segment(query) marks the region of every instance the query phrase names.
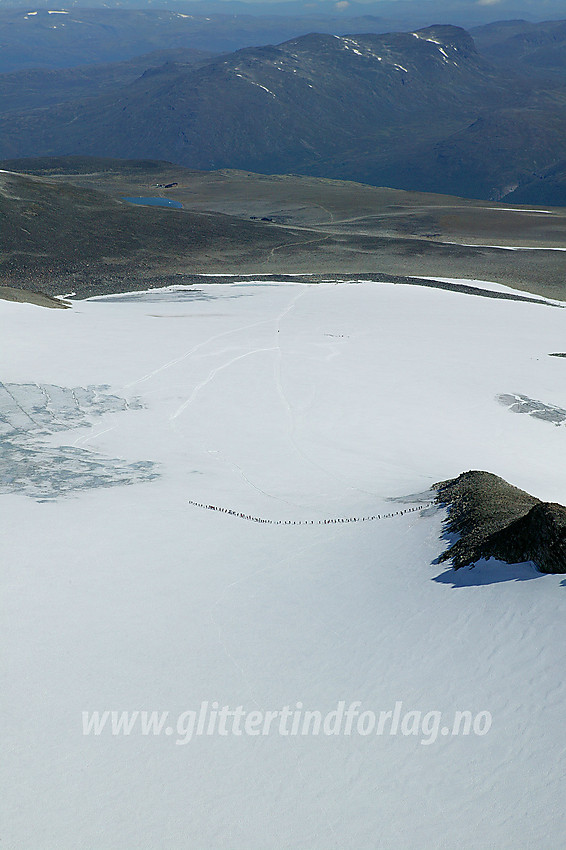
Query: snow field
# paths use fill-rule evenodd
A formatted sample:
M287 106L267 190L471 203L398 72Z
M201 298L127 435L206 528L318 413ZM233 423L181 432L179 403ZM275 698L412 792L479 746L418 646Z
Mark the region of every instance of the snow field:
M442 550L442 511L434 507L375 522L283 526L234 520L220 511L198 509L188 501L289 521L389 514L418 506L433 483L472 468L491 470L542 499L566 502L563 464L565 428L508 411L495 398L513 392L566 408L565 362L547 354L564 350L566 315L563 309L410 286L365 283L336 285L249 283L201 286L204 300L103 299L76 303L70 311L45 311L27 304L1 303L3 382L78 387L106 384L114 396L140 400L143 408L110 412L85 427L45 436L50 446L75 444L108 457L156 462L160 477L144 483L86 490L44 503L21 495L0 495L3 528L5 700L6 847L22 850L116 850L165 847L201 850L341 850L437 848L537 848L556 850L566 827L562 805L565 593L560 576L539 576L532 567L485 564L456 573L433 563ZM487 736L443 736L424 747L419 736L210 736L178 748L171 737L82 735L82 710L168 710L174 716L205 701L267 711L287 705L330 711L340 699L379 712L401 700L406 711L490 711L494 722Z

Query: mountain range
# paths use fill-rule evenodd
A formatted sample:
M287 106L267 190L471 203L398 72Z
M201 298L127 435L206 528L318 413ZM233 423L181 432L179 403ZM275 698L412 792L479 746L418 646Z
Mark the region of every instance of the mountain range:
M531 76L535 75L562 80L566 80L566 21L547 21L534 23L523 20L513 20L496 22L472 29L471 33L479 50L491 61L520 73Z
M4 158L45 155L79 155L161 159L198 169L236 168L264 173L293 173L359 181L371 184L499 200L535 181L536 202L545 203L539 176L566 159L566 89L554 81L526 79L494 64L479 52L470 34L461 28L439 25L408 33L339 36L313 33L273 46L253 47L211 58L197 54L145 70L135 81L106 88L102 94L26 109L11 109L0 118L0 155ZM552 203L561 203L562 179L553 182ZM521 202L534 202L525 188Z
M259 14L260 4L254 4L255 12L232 7L231 3L222 3L216 13L208 13L206 3L174 4L169 9L141 8L78 8L71 4L53 10L52 5L14 8L0 4L0 30L2 34L2 50L0 54L0 73L29 68L67 68L79 65L118 62L158 50L189 48L213 53L230 52L245 47L279 42L314 31L342 34L354 31L382 32L404 27L399 20L370 14L364 5L356 4L354 13L339 14L336 9L311 9L309 14L299 14L298 10L291 8L283 15L272 12Z

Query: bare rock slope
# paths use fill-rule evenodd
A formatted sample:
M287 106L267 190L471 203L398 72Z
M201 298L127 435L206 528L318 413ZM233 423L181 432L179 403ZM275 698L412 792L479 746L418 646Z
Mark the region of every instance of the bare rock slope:
M451 560L454 569L468 566L483 558L494 558L512 564L530 561L543 573L566 573L566 507L555 503L546 503L511 485L501 478L486 471L468 471L453 479L436 484L437 501L449 507L447 531L459 534L459 539L439 557L440 562Z

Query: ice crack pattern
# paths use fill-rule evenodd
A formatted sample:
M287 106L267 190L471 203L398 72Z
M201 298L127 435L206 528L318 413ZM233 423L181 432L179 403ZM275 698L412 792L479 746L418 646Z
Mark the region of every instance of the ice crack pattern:
M74 446L51 446L43 438L55 433L76 428L91 428L92 420L105 414L142 408L140 401L130 401L110 393L107 385L68 388L50 384L0 384L0 493L17 493L36 498L52 498L81 490L135 483L154 479L158 475L156 465L150 461L128 462Z
M566 410L557 406L544 403L519 394L501 394L496 397L501 404L508 407L512 412L531 415L534 418L549 422L557 426L562 425L566 423Z

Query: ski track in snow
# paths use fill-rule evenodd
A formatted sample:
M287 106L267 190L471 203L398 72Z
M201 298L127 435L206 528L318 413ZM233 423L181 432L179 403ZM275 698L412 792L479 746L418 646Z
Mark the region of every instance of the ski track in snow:
M139 378L125 385L122 389L129 389L147 381L166 370L182 362L190 357L195 353L218 339L248 330L269 323L271 319L262 320L233 329L216 334L204 341L198 344L182 355L163 364L154 370Z
M310 293L309 285L299 284L304 288L274 319L264 321L226 332L210 339L192 349L181 357L164 365L140 380L143 381L186 359L209 344L223 336L235 334L272 321L275 325L275 335L276 345L272 346L255 348L235 356L210 371L206 378L196 385L187 399L176 410L170 417L171 422L175 420L190 407L202 389L208 386L219 373L249 356L261 353L277 352L278 356L275 368L275 376L277 391L286 410L290 423L289 438L297 453L307 464L311 465L326 475L343 484L349 489L359 490L365 494L375 496L369 491L354 487L345 480L325 468L308 456L298 444L295 435L295 426L292 408L283 389L281 376L282 352L280 339L283 320L295 309L298 302ZM252 487L265 495L276 498L254 485L236 463L229 461L237 468L244 479ZM344 286L344 282L338 282L335 286ZM222 353L215 349L214 354ZM136 381L132 386L140 382Z
M133 386L158 374L171 366L176 365L221 337L239 333L272 321L275 325L275 335L276 345L272 346L254 348L233 357L210 371L206 377L194 387L189 396L175 411L169 418L173 422L189 408L202 390L210 384L218 374L240 361L252 355L276 351L278 355L274 370L277 391L285 408L289 422L289 439L298 455L309 465L338 482L348 489L353 490L375 497L376 493L352 484L342 477L330 471L305 453L296 440L294 413L282 386L282 367L283 353L281 348L282 322L295 309L298 302L311 292L311 288L306 284L298 284L304 289L273 319L259 322L229 331L211 338L198 345L180 357L167 363L127 387ZM277 498L253 484L238 465L230 461L236 467L244 479L252 488L271 498ZM347 285L347 282L340 281L332 285L339 287ZM338 346L334 345L334 355L338 355ZM214 354L222 353L215 349Z
M176 419L191 405L201 390L214 380L217 374L235 363L258 353L275 351L276 347L264 347L250 350L233 358L212 370L207 377L194 388L190 395L186 400L170 417L171 422Z
M287 309L283 311L277 319L278 355L274 371L277 391L285 409L289 423L289 429L288 434L290 441L298 455L308 464L319 470L324 474L344 484L351 489L360 489L358 488L352 488L345 481L334 474L307 455L298 443L295 434L295 418L293 413L293 409L285 393L282 382L282 368L283 354L280 341L281 333L281 322L291 311L295 309L298 301L306 295L309 291L306 286L304 292L298 295ZM338 283L337 286L342 286L344 283Z

